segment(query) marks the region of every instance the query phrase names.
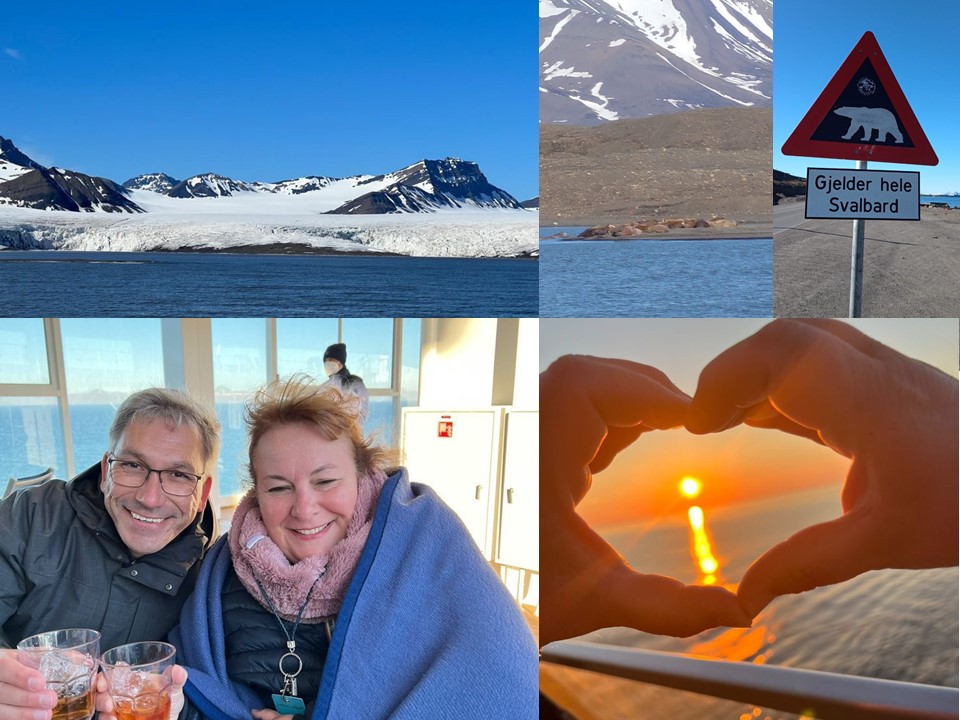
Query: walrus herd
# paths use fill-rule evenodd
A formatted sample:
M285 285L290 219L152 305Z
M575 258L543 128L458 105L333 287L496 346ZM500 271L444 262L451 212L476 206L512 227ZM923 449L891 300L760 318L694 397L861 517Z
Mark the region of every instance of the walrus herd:
M730 219L718 218L707 220L700 218L695 219L671 218L667 219L644 220L623 224L610 224L593 226L580 233L577 239L601 239L639 237L646 234L657 233L668 233L671 229L682 228L700 228L704 227L719 228L731 228L737 225L736 221Z

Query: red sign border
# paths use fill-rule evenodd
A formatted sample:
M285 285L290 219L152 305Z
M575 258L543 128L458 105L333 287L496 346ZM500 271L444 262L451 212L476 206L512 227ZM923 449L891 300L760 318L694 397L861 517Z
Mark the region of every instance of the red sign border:
M781 151L786 155L885 162L922 165L937 165L939 161L882 52L872 32L867 31L862 37L782 147ZM869 58L898 118L914 144L913 148L868 144L859 144L813 140L812 136L867 57Z

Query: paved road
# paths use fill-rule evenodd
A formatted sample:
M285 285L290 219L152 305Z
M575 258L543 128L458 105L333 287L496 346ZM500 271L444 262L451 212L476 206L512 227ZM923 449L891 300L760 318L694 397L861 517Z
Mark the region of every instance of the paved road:
M804 211L806 206L802 201L773 206L774 230L775 232L782 229L787 229L796 227L805 222Z
M866 221L862 310L864 317L960 317L960 210L921 209L921 222L897 221ZM785 317L844 317L848 316L852 220L804 220L802 202L774 207L774 315Z

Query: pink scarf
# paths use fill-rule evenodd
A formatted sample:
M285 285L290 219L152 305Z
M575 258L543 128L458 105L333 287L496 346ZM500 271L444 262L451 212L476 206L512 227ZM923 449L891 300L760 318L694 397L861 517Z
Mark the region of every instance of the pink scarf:
M269 538L261 516L254 491L250 490L236 508L228 538L234 569L245 588L265 609L270 609L257 584L258 579L280 616L287 620L295 620L312 586L316 583L303 614L304 621L325 619L337 614L369 533L377 500L386 479L385 473L379 472L358 477L358 493L356 505L344 538L334 545L329 554L310 557L291 565L278 546Z

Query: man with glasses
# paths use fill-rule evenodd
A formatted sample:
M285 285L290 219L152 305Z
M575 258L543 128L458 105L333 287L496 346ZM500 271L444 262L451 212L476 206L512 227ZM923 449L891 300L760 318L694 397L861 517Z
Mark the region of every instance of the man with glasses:
M11 648L23 638L44 631L79 627L100 630L103 649L135 641L163 639L178 620L181 607L193 588L203 554L216 537L215 516L207 504L219 443L219 424L215 417L181 392L151 388L128 397L120 406L109 432L109 449L100 462L66 483L55 480L14 494L0 504L0 648ZM18 663L14 649L0 649L0 718L49 720L56 693L44 689L41 674Z

